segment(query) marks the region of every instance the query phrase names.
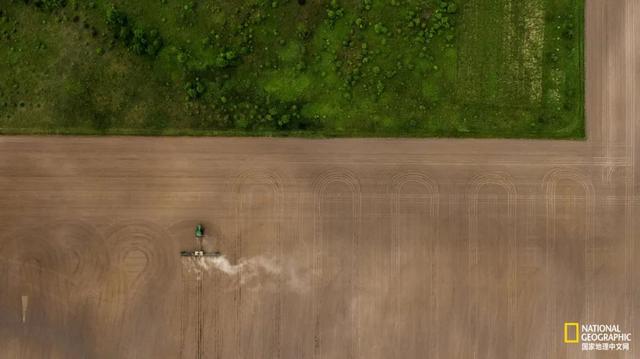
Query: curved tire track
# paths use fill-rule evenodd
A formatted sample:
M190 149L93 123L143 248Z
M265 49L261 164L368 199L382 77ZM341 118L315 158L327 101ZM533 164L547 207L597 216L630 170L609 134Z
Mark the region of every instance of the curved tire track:
M279 264L282 258L281 230L284 196L282 186L282 180L277 173L270 171L247 171L237 177L233 185L233 190L236 200L235 214L236 218L236 260L241 260L244 256L253 257L257 253L249 253L249 247L244 241L251 241L255 246L259 243L257 238L245 238L254 235L263 235L269 242L266 248L258 247L258 256L264 256L267 250ZM243 309L252 302L246 302L245 286L243 284L242 272L238 277L236 314L237 313L236 343L238 356L251 358L263 356L269 350L269 358L280 359L281 351L282 285L282 277L277 278L272 308L252 308L263 314L257 314L252 310L252 316L262 317L273 315L273 319L264 321L265 328L254 328L251 318L246 318ZM266 186L268 199L266 205L267 215L263 218L254 218L253 208L261 204L255 202L254 193L265 192L252 186ZM268 227L267 233L256 233L252 227L261 223ZM250 334L248 338L256 338L257 342L247 344L242 341L247 331L254 332L258 335ZM259 296L268 294L263 291L258 291L257 298L253 298L254 305L263 301ZM263 338L267 342L260 343ZM268 339L271 334L272 338Z
M102 319L110 329L110 333L115 336L117 346L107 348L107 355L120 356L124 353L132 353L141 356L148 356L163 352L163 348L170 346L169 341L161 341L160 345L142 348L146 352L138 352L136 341L145 340L154 332L167 325L171 318L163 311L170 299L165 296L169 288L174 285L177 274L177 256L178 250L170 235L163 227L151 222L133 220L119 223L105 230L105 236L111 259L112 270L107 278L103 297L113 301L108 310L102 313ZM141 310L155 312L153 324L127 320Z
M98 293L102 277L108 267L108 258L100 233L90 224L82 221L52 220L49 225L25 225L18 230L11 232L1 241L0 251L5 254L0 263L0 280L4 289L0 292L0 307L7 307L1 311L12 314L4 324L23 327L22 332L28 334L29 340L21 340L22 355L46 357L53 354L49 351L67 340L56 333L65 332L65 336L86 335L94 329L88 322L91 310ZM61 347L67 357L84 356L92 356L95 349L81 344L71 347ZM16 312L12 303L18 301L22 294L30 297L24 324L21 313Z
M552 285L547 285L547 315L546 319L548 328L555 328L554 324L560 321L576 321L584 319L588 321L594 319L594 302L595 296L593 278L595 259L594 237L595 229L595 190L591 181L588 177L575 170L562 168L555 168L545 175L542 186L545 200L546 212L546 283L555 283L554 277L558 273L551 273L550 264L563 263L570 258L557 258L558 254L557 246L560 242L558 237L557 202L558 182L563 181L569 181L578 185L584 194L584 226L582 230L584 234L583 243L584 259L584 266L583 270L584 282L580 287L584 287L584 310L581 315L585 318L558 318L557 296L552 293L557 292L557 288L552 288ZM547 342L549 343L547 356L556 356L559 349L557 339L561 331L551 330Z
M404 279L415 280L412 268L422 268L423 261L430 263L430 269L422 283L428 284L427 293L428 309L424 310L428 316L426 319L422 317L407 318L406 314L402 314L405 301L415 301L414 291L421 289L413 288L403 292L404 285L394 290L393 306L394 315L399 315L390 338L393 348L403 347L411 355L425 355L437 357L437 341L433 339L431 330L438 324L437 311L437 302L435 296L435 283L437 263L436 248L438 235L439 191L437 184L427 176L419 172L410 171L402 173L392 177L390 189L392 204L392 237L391 260L391 280L402 283ZM425 229L427 238L414 238L413 242L422 243L427 242L421 247L416 247L416 243L407 243L403 248L402 241L409 241L411 236L419 235L423 237ZM419 336L426 336L429 340L424 347L406 345L402 344L402 338L413 344L424 342ZM421 213L414 223L408 216L404 216L402 209L406 206L409 213ZM411 255L411 251L417 251L417 257L413 261L403 258ZM407 185L417 185L419 189L408 191ZM422 211L416 210L415 205L424 206ZM427 326L420 331L416 331L415 327ZM402 270L407 270L409 278L402 274ZM405 326L405 331L400 330L399 326ZM415 309L411 304L408 310Z
M323 338L321 311L325 297L322 288L327 286L324 266L322 262L323 258L335 258L343 256L349 256L349 268L345 269L349 272L341 274L348 278L349 286L347 295L342 296L343 300L353 301L356 294L355 288L358 278L356 257L358 250L358 239L360 228L361 200L362 196L359 183L355 175L347 170L333 169L322 174L315 182L313 188L315 209L314 222L315 229L313 245L312 288L312 308L314 324L314 341L313 358L322 358L325 345ZM351 219L349 237L348 251L341 253L328 253L324 251L327 239L325 235L325 210L324 205L327 200L327 188L333 184L340 184L348 188L350 196L351 208L350 213ZM344 333L342 339L348 334L350 342L345 353L334 347L326 346L348 359L357 358L359 351L359 327L357 315L357 309L347 303L347 317L349 333ZM330 293L329 298L336 295Z
M518 196L517 189L509 175L502 173L490 173L477 176L469 183L467 192L468 210L468 277L473 288L471 294L471 311L469 319L473 321L470 326L473 334L472 349L474 355L494 357L500 357L504 356L515 357L515 351L517 344L515 321L517 314L517 242L517 206ZM485 186L497 186L504 190L506 197L506 218L502 219L508 228L506 294L507 305L506 323L498 323L498 325L506 325L505 334L511 337L506 341L510 344L503 344L499 341L488 339L486 347L481 347L480 338L488 333L478 327L479 323L486 323L490 322L487 318L481 319L481 295L478 285L491 280L480 276L481 265L487 261L482 261L479 255L480 244L479 225L479 196ZM490 248L490 253L498 255L502 246L499 242L495 248ZM491 272L486 277L491 278ZM501 284L497 283L499 289Z

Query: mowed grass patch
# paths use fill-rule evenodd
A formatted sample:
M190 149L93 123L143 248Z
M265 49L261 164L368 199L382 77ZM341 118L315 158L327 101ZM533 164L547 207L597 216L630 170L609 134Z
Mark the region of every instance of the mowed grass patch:
M10 1L0 4L0 55L9 66L0 67L0 133L17 133L317 136L573 138L584 138L584 0L418 0L307 1L302 6L298 1L172 0L106 1L52 0Z

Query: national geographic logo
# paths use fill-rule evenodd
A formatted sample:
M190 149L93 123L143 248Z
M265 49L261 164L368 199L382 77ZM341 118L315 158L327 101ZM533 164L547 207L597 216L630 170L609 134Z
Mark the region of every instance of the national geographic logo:
M572 323L565 323L564 326L564 343L571 344L579 343L580 338L579 337L579 323L575 323L571 322Z
M563 339L565 344L581 344L582 351L630 351L631 333L622 331L619 325L615 324L580 324L576 322L564 322L564 337Z

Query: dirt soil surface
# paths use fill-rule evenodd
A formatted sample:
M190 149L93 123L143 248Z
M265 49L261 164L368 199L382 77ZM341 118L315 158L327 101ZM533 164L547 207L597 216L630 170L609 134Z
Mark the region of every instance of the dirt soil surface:
M640 228L640 0L591 0L587 7L587 141L429 140L321 140L246 138L0 137L0 358L447 358L640 358L640 289L638 272ZM634 333L630 352L582 352L579 344L563 344L564 322L620 324L621 330ZM225 257L203 260L180 258L179 251L198 248L192 232L198 222L206 227L205 249L221 251Z

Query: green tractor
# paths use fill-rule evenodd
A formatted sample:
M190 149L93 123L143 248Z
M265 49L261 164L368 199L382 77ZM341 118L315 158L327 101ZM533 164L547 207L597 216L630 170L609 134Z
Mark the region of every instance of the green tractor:
M205 232L204 228L201 224L197 224L195 228L195 235L196 239L199 243L199 249L191 251L180 251L180 255L184 257L218 257L222 254L218 251L212 252L206 252L203 246L204 232Z
M202 238L204 235L204 227L201 225L203 224L197 224L195 228L195 234L196 238Z

